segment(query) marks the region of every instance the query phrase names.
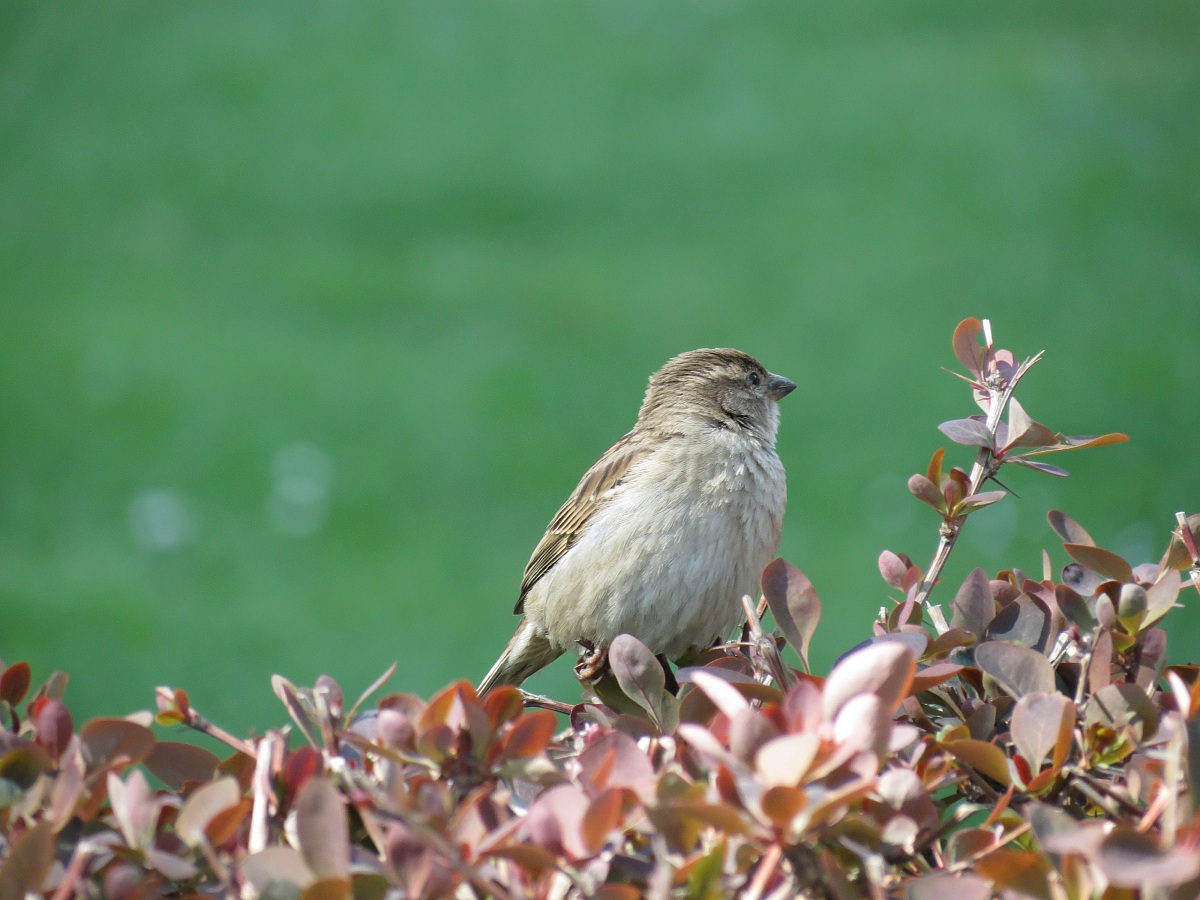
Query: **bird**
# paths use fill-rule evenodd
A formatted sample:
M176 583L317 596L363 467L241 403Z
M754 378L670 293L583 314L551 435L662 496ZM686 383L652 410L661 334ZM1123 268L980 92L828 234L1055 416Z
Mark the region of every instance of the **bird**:
M778 553L787 494L785 470L775 448L779 418L778 401L795 389L795 382L770 372L752 356L733 348L691 350L674 357L651 376L634 426L586 471L576 488L553 517L524 570L514 613L522 617L502 654L478 686L481 697L501 684L517 686L572 648L582 653L575 672L585 684L603 672L608 645L621 633L633 635L662 660L675 661L724 641L743 618L742 595L756 594L763 569Z

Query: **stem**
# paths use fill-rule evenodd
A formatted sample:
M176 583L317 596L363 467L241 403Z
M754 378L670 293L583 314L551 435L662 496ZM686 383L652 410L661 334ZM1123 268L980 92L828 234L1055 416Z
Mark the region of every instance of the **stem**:
M1039 352L1019 366L1006 384L998 373L991 373L984 382L989 394L988 411L985 426L991 438L991 447L980 447L970 474L967 496L971 496L979 492L983 484L998 471L1002 463L995 456L996 433L1006 407L1022 377L1043 355ZM937 582L969 514L945 518L941 527L938 547L915 600L919 604L926 604L930 593ZM986 343L989 352L992 346L990 323L984 319ZM935 619L939 633L944 633L944 618Z
M782 856L782 847L776 842L771 844L766 853L762 858L758 869L744 896L749 900L758 900L762 895L770 879L774 875Z
M76 847L66 871L51 900L68 900L76 891L84 871L94 852L92 846L85 841L81 841Z
M1177 511L1175 515L1180 531L1180 538L1188 552L1192 562L1190 573L1192 585L1200 592L1200 552L1195 543L1186 515L1183 511Z

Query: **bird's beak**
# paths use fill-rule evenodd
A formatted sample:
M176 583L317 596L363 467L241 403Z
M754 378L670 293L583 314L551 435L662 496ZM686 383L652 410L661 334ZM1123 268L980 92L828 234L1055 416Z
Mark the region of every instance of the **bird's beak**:
M778 401L795 389L796 385L794 382L784 377L770 373L766 382L767 394L771 399Z

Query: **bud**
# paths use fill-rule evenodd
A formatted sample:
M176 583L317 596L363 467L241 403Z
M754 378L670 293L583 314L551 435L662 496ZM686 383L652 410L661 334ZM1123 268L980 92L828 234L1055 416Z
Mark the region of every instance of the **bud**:
M1147 607L1147 594L1144 588L1135 583L1123 584L1120 590L1117 606L1118 617L1121 622L1131 633L1136 634L1138 627L1145 615Z

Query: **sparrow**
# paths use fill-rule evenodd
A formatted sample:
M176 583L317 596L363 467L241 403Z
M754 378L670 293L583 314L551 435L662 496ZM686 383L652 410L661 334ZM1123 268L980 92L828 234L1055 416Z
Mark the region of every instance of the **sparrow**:
M674 661L722 642L743 618L741 596L757 593L762 570L777 555L786 501L786 474L775 448L779 414L777 402L795 388L793 381L767 371L755 358L735 349L697 349L674 357L652 375L633 428L592 465L551 521L525 568L514 612L522 617L504 652L479 685L481 695L500 685L517 685L570 649L584 648L578 673L582 680L594 679L602 670L608 645L619 633L634 635L656 655Z

